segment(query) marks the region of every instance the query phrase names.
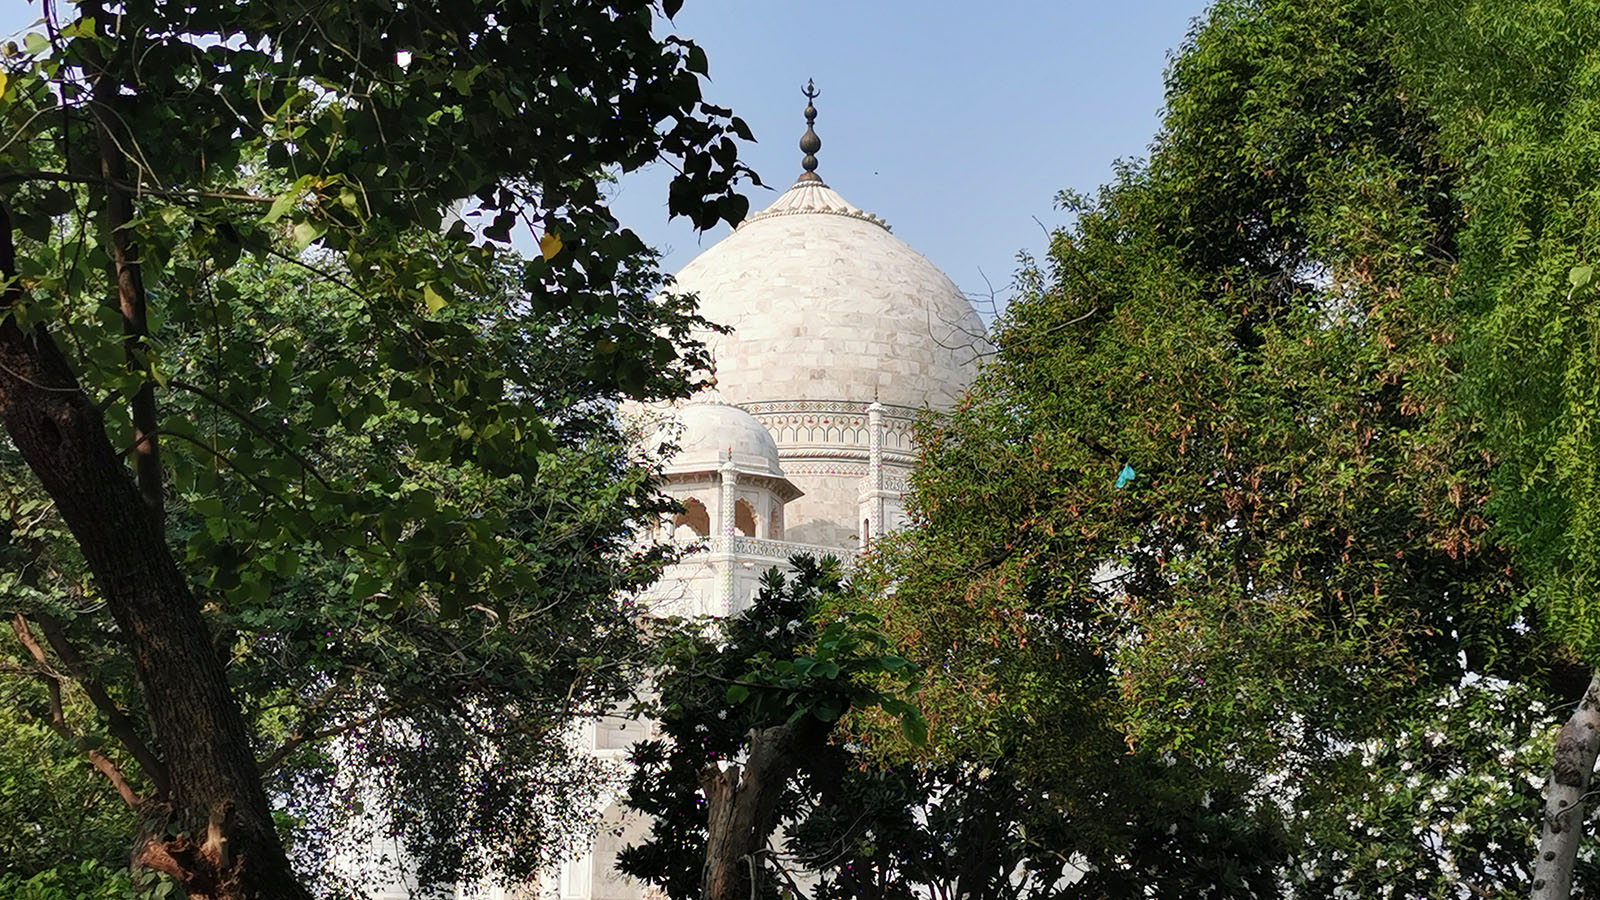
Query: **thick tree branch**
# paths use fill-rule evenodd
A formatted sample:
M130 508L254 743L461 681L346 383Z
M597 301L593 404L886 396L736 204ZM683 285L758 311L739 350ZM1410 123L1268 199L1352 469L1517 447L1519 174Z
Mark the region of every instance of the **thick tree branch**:
M123 326L125 352L130 370L143 372L146 380L130 400L134 442L134 465L140 494L157 523L164 517L164 494L159 441L156 434L159 424L154 381L149 377L147 357L148 320L140 256L131 232L135 216L131 191L123 186L127 181L126 160L109 123L101 112L114 109L121 100L118 81L97 75L95 89L95 123L101 172L106 184L106 221L111 250L110 273Z
M135 853L135 865L153 865L181 880L192 897L217 898L218 885L250 885L226 896L308 899L289 865L272 819L244 721L196 601L174 559L159 523L110 442L102 415L84 394L73 370L43 325L25 329L8 311L21 297L8 211L0 206L0 368L0 417L14 445L51 498L73 536L115 622L146 696L153 734L170 773L170 802L148 805ZM218 810L229 811L220 821L227 852L210 843L195 846L183 836L205 833ZM162 858L181 859L180 867L165 867Z
M740 900L738 878L740 865L762 850L776 825L777 804L800 759L819 752L831 726L808 714L791 723L750 730L746 764L720 769L712 764L699 775L700 788L707 800L707 844L702 880L703 900ZM749 885L754 893L756 882L753 876Z
M268 205L276 201L277 197L256 195L234 192L198 191L178 191L99 176L47 170L27 170L0 173L0 187L35 182L44 182L87 185L120 190L131 194L141 194L177 201L210 200L223 200Z
M1541 819L1542 825L1533 870L1531 900L1567 900L1571 893L1577 851L1584 839L1585 805L1600 747L1600 672L1591 678L1577 707L1558 733Z
M262 760L259 765L263 776L270 774L296 749L306 743L337 736L384 719L398 710L400 706L391 704L384 707L368 715L345 721L337 725L310 731L305 730L307 722L288 736L284 743Z

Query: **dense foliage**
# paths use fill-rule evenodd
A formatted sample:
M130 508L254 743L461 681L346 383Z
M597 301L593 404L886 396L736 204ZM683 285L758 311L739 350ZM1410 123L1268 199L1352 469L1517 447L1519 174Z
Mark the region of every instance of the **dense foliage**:
M80 747L44 723L50 721L45 690L35 682L3 677L0 681L0 820L8 824L0 838L0 895L26 898L30 889L43 898L46 885L68 897L83 892L92 896L118 897L115 874L126 855L127 834L132 830L132 814L105 782L90 770ZM86 703L70 706L71 713L84 715ZM93 893L110 884L103 896Z
M1413 39L1403 56L1439 130L1439 144L1463 173L1456 197L1462 221L1457 313L1463 327L1464 404L1484 423L1485 442L1497 461L1491 509L1499 536L1514 548L1527 588L1528 617L1560 639L1590 667L1600 660L1600 608L1593 602L1600 585L1600 437L1595 416L1600 409L1600 308L1596 282L1600 147L1600 7L1588 2L1475 2L1462 7L1418 1L1400 19Z
M1588 486L1596 454L1585 442L1594 383L1583 200L1593 188L1592 9L1524 3L1438 4L1266 0L1215 5L1170 66L1167 115L1151 153L1092 198L1063 197L1075 221L1057 233L997 326L998 354L960 410L924 429L913 529L879 551L876 606L933 676L923 694L941 751L953 758L991 758L1016 740L1035 780L1065 795L1063 776L1118 766L1098 732L1192 765L1195 790L1235 777L1258 814L1280 820L1294 847L1272 883L1307 896L1452 896L1461 888L1503 897L1524 891L1541 793L1520 781L1549 760L1550 722L1525 710L1577 698L1588 675ZM1146 790L1132 779L1102 809L1115 823Z
M772 575L749 613L712 626L660 627L653 711L665 737L639 746L628 802L656 819L623 868L683 899L702 895L715 863L775 897L792 871L820 872L809 897L1507 897L1525 894L1553 820L1537 811L1578 738L1554 736L1600 657L1600 408L1599 199L1600 11L1591 0L1221 0L1172 60L1164 121L1151 151L1093 196L1062 195L1070 215L996 327L997 354L959 410L923 425L910 531L882 539L848 588L834 564L797 560L793 579ZM0 671L0 812L27 825L0 862L0 892L46 897L123 891L126 830L138 829L134 858L204 897L296 896L281 843L317 891L360 891L327 862L375 832L403 843L423 882L538 872L587 821L602 794L598 769L572 754L561 725L616 703L646 662L629 595L656 576L666 552L630 543L629 529L665 510L609 413L617 400L682 398L707 363L690 304L663 293L652 255L606 211L599 183L662 156L679 164L668 207L702 225L743 216L734 141L745 125L700 98L703 52L654 32L647 2L471 4L451 11L351 0L304 11L272 0L201 9L83 0L0 60L0 410L16 448L0 454L0 604L15 636ZM719 861L710 808L748 806L747 849ZM1580 893L1600 878L1593 841L1575 851ZM540 253L524 260L508 244L521 226Z
M774 873L761 887L760 896L778 897L786 886L812 898L1041 898L1078 896L1139 897L1154 879L1166 896L1222 897L1265 888L1285 848L1278 836L1235 795L1216 789L1199 805L1184 765L1146 755L1062 779L1050 789L1071 785L1061 793L1042 790L1031 761L1020 757L889 762L846 731L806 749L776 803L782 832L759 854L760 869ZM896 698L877 696L883 670L899 675L912 667L867 638L843 666L827 657L829 634L839 632L840 614L858 601L833 566L796 556L790 580L772 571L751 608L702 632L680 632L667 643L652 709L660 723L661 737L637 745L627 803L651 817L648 837L621 855L622 871L661 886L674 898L699 898L707 839L704 785L707 769L738 763L750 754L750 737L813 709L830 720L850 711L894 732L893 756L922 748L920 722L907 726ZM1104 801L1126 796L1132 783L1144 785L1142 808L1128 812L1129 825L1105 819ZM774 690L773 662L817 674ZM843 619L861 630L877 622L857 614ZM1085 740L1068 730L1060 739Z
M683 397L707 358L686 336L699 322L663 288L651 254L610 216L599 188L611 175L663 158L679 166L668 208L702 226L744 215L734 141L749 132L732 114L700 100L705 54L688 42L654 34L659 10L650 3L477 3L445 10L356 1L306 9L274 2L194 7L47 3L40 27L0 62L0 413L16 450L7 471L5 605L17 618L16 669L96 712L70 722L91 761L138 814L133 861L170 874L194 897L303 897L280 846L280 830L301 829L295 847L304 859L310 817L350 818L362 800L414 798L392 812L433 879L484 865L484 841L515 875L544 864L592 790L557 735L561 723L614 700L635 642L630 613L616 597L650 579L663 556L627 543L632 522L660 507L606 413L617 400ZM540 252L527 260L509 249L512 230L526 230ZM94 749L102 734L123 750Z
M999 856L970 860L979 850L956 838L959 824L933 832L913 819L918 808L934 809L932 776L916 771L863 770L850 749L825 737L852 708L890 714L905 738L919 743L925 734L921 717L898 696L915 673L906 659L888 653L872 619L840 612L839 602L846 589L839 560L795 556L791 575L769 570L750 609L716 622L666 622L658 636L661 670L651 686L656 696L644 710L659 722L660 736L634 746L627 804L651 817L648 838L622 853L618 867L626 873L659 885L675 898L701 898L708 839L707 802L703 795L707 773L754 756L752 743L769 733L791 742L795 762L772 784L760 785L747 775L739 785L769 790L775 824L782 824L781 851L760 850L755 869L768 874L756 891L773 898L796 877L821 871L821 883L805 894L818 897L900 897L963 864L998 866ZM818 724L808 732L787 732L783 726L801 720Z

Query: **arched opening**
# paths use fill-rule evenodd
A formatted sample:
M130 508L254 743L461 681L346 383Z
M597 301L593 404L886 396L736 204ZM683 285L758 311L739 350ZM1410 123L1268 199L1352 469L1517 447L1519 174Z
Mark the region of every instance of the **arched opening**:
M675 535L679 534L682 527L688 527L696 535L703 537L709 534L709 514L704 504L696 498L689 498L684 503L685 510L673 518L673 530Z
M863 518L860 534L860 541L863 549L868 548L871 540L870 527L870 518Z
M734 506L734 526L737 534L754 538L756 530L756 522L754 510L751 504L743 499L738 499Z

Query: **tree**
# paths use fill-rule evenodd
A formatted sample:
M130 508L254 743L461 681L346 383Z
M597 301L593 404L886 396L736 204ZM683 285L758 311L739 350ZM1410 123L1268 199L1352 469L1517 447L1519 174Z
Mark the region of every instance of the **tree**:
M998 329L998 355L961 409L924 429L913 504L916 528L882 547L876 605L931 675L922 701L947 752L983 754L992 734L1017 733L1041 773L1105 768L1105 749L1085 737L1109 729L1135 750L1181 759L1200 794L1215 777L1232 777L1293 835L1349 835L1351 806L1329 804L1307 786L1328 781L1336 798L1372 787L1349 751L1426 725L1462 681L1506 679L1545 704L1580 699L1586 679L1559 631L1521 601L1525 574L1488 530L1496 475L1478 420L1460 406L1466 323L1460 319L1471 161L1456 153L1444 125L1394 23L1403 3L1316 4L1265 1L1217 4L1169 69L1167 113L1148 162L1126 165L1096 199L1063 198L1076 222L1054 234L1047 260L1029 268ZM1273 880L1295 890L1355 889L1353 882L1307 884L1288 866ZM1456 891L1458 872L1442 865L1419 891ZM1498 817L1485 828L1525 852L1527 836ZM1469 42L1455 58L1489 53Z
M44 690L35 683L7 679L0 682L0 818L9 824L0 840L0 890L13 897L67 898L81 895L109 900L122 895L128 884L116 875L125 852L132 815L102 778L89 771L82 748L48 726L17 711L48 706ZM80 714L84 703L68 707Z
M480 585L481 603L452 615L424 601L386 611L357 584L371 570L348 555L329 557L308 541L284 547L254 570L214 562L247 557L259 510L216 501L217 484L174 486L168 517L185 571L211 609L208 616L252 730L270 798L299 869L319 893L348 882L366 831L393 831L418 882L448 884L492 874L506 882L528 878L594 826L583 812L610 776L558 738L564 722L601 711L630 692L643 657L633 612L621 598L653 579L666 558L659 548L636 545L632 524L663 513L648 470L631 459L605 408L593 404L566 316L553 312L496 325L493 346L510 368L538 369L537 396L561 445L533 471L493 480L467 466L418 462L405 450L409 420L404 405L388 399L357 434L325 433L316 462L322 477L396 477L395 506L437 496L471 515L504 556ZM13 508L9 561L28 578L0 593L0 608L50 625L79 658L76 671L56 660L36 661L18 644L18 667L69 693L97 684L126 705L138 694L94 611L95 593L74 561L71 542L29 478L0 489L0 505ZM286 344L298 352L285 380L269 387L277 418L308 419L321 397L313 376L341 346L353 298L298 266L258 265L241 298L251 312L189 346L183 337L169 343L188 366L177 378L200 381L216 346ZM174 398L197 440L240 458L249 429L193 400ZM115 746L91 710L62 716L76 739ZM455 303L449 315L474 322L505 306L500 297ZM73 855L74 845L45 841L38 852L53 858ZM650 300L668 326L677 301ZM410 551L430 546L427 534L412 533ZM249 399L223 389L219 398L232 405ZM655 316L646 305L630 314Z
M404 478L320 470L325 430L361 431L392 397L412 418L403 462L448 460L492 478L533 471L555 444L550 412L493 351L477 323L450 319L451 304L495 292L511 229L526 223L540 240L541 256L518 266L519 294L503 317L560 309L583 344L579 367L595 398L662 394L652 371L695 366L651 320L630 320L621 310L653 285L634 264L643 247L607 214L597 185L605 167L634 168L660 158L681 161L668 207L702 225L743 216L733 135L749 136L742 122L699 99L705 54L683 40L654 38L649 3L483 4L443 12L360 1L308 8L269 2L191 10L140 1L110 10L91 0L65 11L47 3L43 31L5 59L0 104L6 137L0 161L0 419L70 534L138 682L151 733L142 746L151 796L142 797L134 862L172 875L193 897L303 897L274 829L249 731L191 582L174 556L166 511L174 488L204 490L235 515L212 544L220 603L251 593L303 544L362 568L351 595L390 608L422 603L449 615L478 600L502 551L468 505L415 492L396 503ZM186 367L167 339L211 330L241 314L238 259L285 258L342 285L353 300L341 347L330 348L305 384L320 398L308 420L281 418L274 388L296 377L294 346L219 346L204 378L175 380ZM240 439L226 452L197 439L168 398L188 393L236 422ZM482 231L444 218L464 200ZM110 695L101 712L127 721ZM676 373L666 394L688 390Z
M1140 897L1155 878L1162 896L1237 896L1266 887L1286 848L1272 829L1239 795L1216 791L1203 808L1189 797L1183 766L1147 755L1125 762L1109 747L1114 763L1044 784L1027 759L991 754L981 759L928 758L919 723L897 700L872 699L880 668L903 674L914 667L880 648L876 620L856 615L865 642L854 658L829 655L827 636L856 600L851 589L834 581L838 570L797 557L792 581L772 572L751 608L704 631L686 631L669 644L654 706L663 737L636 745L627 804L651 817L648 838L623 852L618 868L683 900L709 896L708 866L732 863L737 874L758 874L757 896L778 897L785 891L814 900L931 897L1043 898L1081 896ZM753 840L731 850L717 841L717 798L762 798L770 812ZM844 723L806 732L783 731L806 705ZM746 777L763 746L784 764ZM1106 806L1123 802L1125 826L1106 815ZM1098 798L1092 815L1077 815L1083 797ZM751 886L743 879L731 886L737 896L750 896ZM1143 789L1136 804L1127 783Z
M1306 786L1297 805L1305 822L1294 866L1286 874L1299 897L1325 897L1337 892L1359 897L1403 896L1453 899L1465 891L1476 897L1512 898L1526 895L1530 879L1529 852L1537 840L1539 821L1532 813L1539 805L1562 710L1547 707L1530 686L1483 681L1451 688L1417 711L1413 720L1352 748L1340 765L1340 778ZM1600 875L1592 844L1575 861L1580 885Z
M1593 673L1600 662L1600 607L1594 599L1600 587L1600 498L1600 433L1596 429L1600 320L1595 305L1596 224L1591 213L1600 185L1594 174L1600 158L1594 81L1600 70L1592 48L1599 37L1593 3L1476 2L1450 9L1422 0L1405 7L1406 61L1440 124L1441 144L1464 172L1459 197L1464 220L1457 291L1462 318L1473 323L1463 351L1464 405L1483 422L1485 443L1497 461L1490 511L1498 537L1512 548L1527 590L1519 613L1562 643L1574 660ZM1600 674L1595 674L1557 739L1532 881L1534 898L1564 898L1570 893L1599 742L1591 736L1600 722Z
M793 576L769 569L751 609L718 622L669 623L661 641L661 671L652 684L657 696L646 711L661 724L663 737L635 745L627 804L651 817L649 839L622 852L617 865L622 872L662 886L672 897L724 900L755 895L777 896L779 877L794 881L767 843L781 823L801 821L831 831L818 817L797 816L807 797L823 796L838 810L850 754L829 743L830 734L849 710L877 710L893 718L905 737L918 744L924 737L920 714L897 695L915 674L906 659L887 653L873 619L850 614L838 599L845 588L838 559L792 558ZM854 842L861 836L848 830L843 836ZM848 869L835 858L827 866Z

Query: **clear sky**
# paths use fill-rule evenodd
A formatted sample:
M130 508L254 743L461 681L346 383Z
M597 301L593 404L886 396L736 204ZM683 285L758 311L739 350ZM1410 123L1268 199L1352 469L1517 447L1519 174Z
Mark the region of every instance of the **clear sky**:
M821 91L817 130L823 141L818 174L851 202L886 219L901 238L923 253L969 293L987 295L986 278L1002 296L1015 270L1018 251L1041 252L1045 227L1063 221L1052 200L1062 188L1089 192L1110 178L1114 161L1143 155L1157 126L1166 61L1206 5L1204 0L987 0L809 0L687 0L675 21L662 27L700 42L711 59L707 100L732 108L750 124L758 140L740 151L765 181L780 192L800 173L798 140L803 130L801 85L812 77ZM667 254L664 266L674 272L727 230L698 235L683 220L668 224L665 208L667 170L632 174L617 188L616 209L623 222ZM39 16L38 2L0 0L0 35L17 32ZM764 208L777 193L751 189L752 209Z
M750 124L759 142L740 151L767 184L781 192L799 173L804 81L813 77L818 88L819 175L853 204L884 217L898 235L944 270L963 291L987 295L986 277L1002 293L1013 277L1018 251L1041 252L1046 241L1042 228L1065 220L1052 203L1061 189L1091 191L1111 178L1114 160L1144 155L1158 125L1166 62L1207 4L1201 0L1068 0L957 2L950 0L687 0L672 29L704 46L711 62L707 99L732 108ZM648 173L625 180L615 201L618 215L650 243L667 252L666 269L678 269L728 229L699 236L685 223L665 224L665 184L669 173ZM770 204L774 191L751 190L753 210Z

